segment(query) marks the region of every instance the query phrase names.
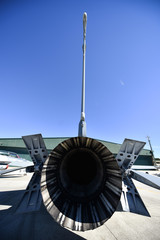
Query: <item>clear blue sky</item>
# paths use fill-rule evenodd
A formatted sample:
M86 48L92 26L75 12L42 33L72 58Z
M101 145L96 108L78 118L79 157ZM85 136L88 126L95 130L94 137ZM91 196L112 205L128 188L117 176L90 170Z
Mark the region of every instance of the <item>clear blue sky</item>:
M83 0L72 1L34 0L13 1L9 0L2 0L0 4L0 85L1 89L0 100L1 105L0 124L0 137L19 137L30 134L41 133L45 137L68 137L77 136L80 117L82 68L82 33L83 29L82 19L84 10L88 13L87 32L86 73L86 110L87 136L103 140L120 143L126 138L147 141L146 136L150 136L156 157L160 157L160 1L124 0L87 1ZM145 148L150 148L147 142Z

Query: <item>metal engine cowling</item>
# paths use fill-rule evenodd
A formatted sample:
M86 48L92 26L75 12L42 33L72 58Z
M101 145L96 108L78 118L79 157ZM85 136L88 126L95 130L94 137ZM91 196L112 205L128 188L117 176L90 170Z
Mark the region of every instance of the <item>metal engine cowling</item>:
M122 188L122 179L121 172L115 159L111 152L101 143L94 139L86 137L75 137L64 141L54 148L45 162L43 166L41 180L41 191L44 204L47 210L54 219L57 222L64 227L79 231L83 231L97 228L110 218L115 211L120 200Z

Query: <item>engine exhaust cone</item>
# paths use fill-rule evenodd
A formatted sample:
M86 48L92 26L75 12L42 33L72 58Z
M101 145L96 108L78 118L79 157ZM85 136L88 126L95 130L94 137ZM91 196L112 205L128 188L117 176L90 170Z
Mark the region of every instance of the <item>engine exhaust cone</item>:
M110 218L115 211L120 200L122 188L122 181L121 172L115 159L111 152L101 143L94 139L86 137L73 137L59 144L49 155L43 166L41 180L41 191L44 204L47 210L50 214L59 224L72 230L83 231L97 228Z

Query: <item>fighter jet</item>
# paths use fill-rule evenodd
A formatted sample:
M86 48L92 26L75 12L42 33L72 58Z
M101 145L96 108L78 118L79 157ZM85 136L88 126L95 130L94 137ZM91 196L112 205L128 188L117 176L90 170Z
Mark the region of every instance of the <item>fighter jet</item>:
M107 147L97 140L86 136L85 107L85 63L86 41L86 32L87 14L83 13L83 60L82 95L81 116L79 126L78 137L72 137L62 142L57 146L48 154L46 147L41 134L31 135L22 137L30 155L34 163L34 173L24 194L16 209L15 213L24 213L34 211L39 211L42 203L54 220L64 227L79 231L84 231L96 228L100 226L110 218L116 210L136 213L146 216L150 216L131 178L133 178L153 187L160 189L160 181L158 177L148 176L148 174L137 172L131 168L138 157L140 152L146 143L130 139L125 139L116 157L111 153Z
M6 150L1 150L0 153L0 175L1 175L11 172L19 170L23 168L30 167L28 166L32 166L34 165L32 161L29 161L25 159L19 157L19 155L13 152L5 151ZM14 166L14 168L11 168L10 170L9 166Z

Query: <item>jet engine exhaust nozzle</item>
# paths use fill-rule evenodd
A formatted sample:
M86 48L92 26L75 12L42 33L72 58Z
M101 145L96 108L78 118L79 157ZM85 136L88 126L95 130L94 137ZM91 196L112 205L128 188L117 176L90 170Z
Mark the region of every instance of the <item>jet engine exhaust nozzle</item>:
M50 214L61 226L69 228L73 230L82 231L93 229L100 226L112 216L116 209L120 199L122 188L122 179L121 172L115 159L111 152L101 143L94 139L86 137L76 137L65 140L55 148L53 149L43 166L41 180L41 191L45 207Z

